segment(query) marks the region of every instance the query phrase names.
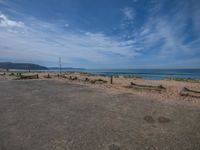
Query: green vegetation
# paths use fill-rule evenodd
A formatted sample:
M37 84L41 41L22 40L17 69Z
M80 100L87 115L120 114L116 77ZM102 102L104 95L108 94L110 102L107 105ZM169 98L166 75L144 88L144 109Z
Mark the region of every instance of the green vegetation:
M188 82L200 82L200 80L196 79L188 78L174 78L170 77L172 78L167 78L165 79L177 81Z

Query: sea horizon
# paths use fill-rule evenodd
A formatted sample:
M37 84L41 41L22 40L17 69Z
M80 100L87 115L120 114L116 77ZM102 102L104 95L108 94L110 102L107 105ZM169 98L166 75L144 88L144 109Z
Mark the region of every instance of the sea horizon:
M62 72L69 71L73 71L84 72L89 73L94 75L111 76L134 76L140 78L152 80L159 80L167 78L187 78L196 79L200 79L200 69L192 69L194 68L188 69L149 69L151 68L145 69L75 69L77 68L69 69L64 69L63 67ZM55 69L57 70L47 70L50 71L59 71L59 69Z

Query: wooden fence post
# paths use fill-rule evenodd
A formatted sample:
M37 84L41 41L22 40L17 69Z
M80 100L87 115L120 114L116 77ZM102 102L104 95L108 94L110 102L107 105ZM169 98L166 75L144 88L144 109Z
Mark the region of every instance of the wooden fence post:
M113 76L111 76L110 81L111 84L113 84Z

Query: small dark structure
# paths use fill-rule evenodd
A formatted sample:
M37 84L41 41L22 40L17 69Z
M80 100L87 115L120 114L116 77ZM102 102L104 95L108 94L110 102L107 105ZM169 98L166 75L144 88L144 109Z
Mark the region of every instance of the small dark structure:
M43 77L45 78L51 78L50 74L48 74Z
M111 76L110 79L110 84L113 84L113 76Z
M77 80L79 79L75 76L76 77L70 76L69 79L72 80Z

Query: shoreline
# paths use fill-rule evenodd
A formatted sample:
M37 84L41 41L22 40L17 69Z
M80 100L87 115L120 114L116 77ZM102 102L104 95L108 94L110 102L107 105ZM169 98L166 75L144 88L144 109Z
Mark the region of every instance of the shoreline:
M167 79L171 80L184 81L200 82L200 69L84 69L80 70L74 69L70 70L70 69L65 70L66 69L62 70L62 73L68 72L69 73L84 73L89 74L93 76L103 76L108 77L112 76L119 77L121 76L129 78L141 78L147 80L163 80ZM52 69L46 70L35 70L15 69L11 69L7 70L3 69L0 69L0 72L11 72L15 73L18 72L25 73L29 72L36 73L60 73L60 70L56 69L57 70L50 70Z
M200 106L200 97L186 96L181 96L180 93L183 88L187 88L196 91L200 91L200 82L196 82L185 80L178 80L180 81L164 79L165 80L149 80L138 78L133 77L113 76L113 84L110 83L110 77L95 75L90 74L81 72L66 72L61 75L55 72L25 72L27 73L23 73L23 75L29 75L38 74L39 78L39 79L58 80L62 82L64 82L80 84L89 86L93 88L100 88L107 89L107 91L115 93L129 93L138 95L163 101L172 102L176 102L180 103L184 102L189 103ZM17 72L7 72L6 75L3 75L3 72L0 72L0 80L14 80L18 78L16 75ZM163 91L157 91L153 89L140 88L130 87L131 83L131 82L138 85L147 86L151 86L155 87L162 86L166 89Z

